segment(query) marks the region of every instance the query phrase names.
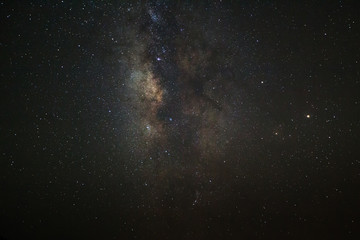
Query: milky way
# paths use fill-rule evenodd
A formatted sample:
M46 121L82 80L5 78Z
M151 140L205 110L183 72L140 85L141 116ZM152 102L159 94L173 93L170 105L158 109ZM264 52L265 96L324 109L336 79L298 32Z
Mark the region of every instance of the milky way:
M145 4L138 24L133 26L130 38L132 44L129 51L124 57L128 63L129 73L125 85L127 100L128 121L124 126L134 159L140 159L144 174L151 177L147 181L156 186L165 192L171 183L180 179L191 178L190 185L194 185L191 194L193 196L189 203L195 201L200 204L196 196L200 194L204 196L203 190L197 186L211 182L211 175L204 170L211 164L220 164L229 159L228 146L240 136L247 133L239 131L245 117L241 117L241 106L237 105L242 98L241 93L235 83L236 66L231 66L235 46L225 47L221 40L212 42L207 39L208 29L201 30L189 24L189 19L173 12L165 3ZM211 34L222 37L224 30L220 27ZM193 21L203 21L203 19L197 19L193 16ZM192 36L191 42L188 35Z

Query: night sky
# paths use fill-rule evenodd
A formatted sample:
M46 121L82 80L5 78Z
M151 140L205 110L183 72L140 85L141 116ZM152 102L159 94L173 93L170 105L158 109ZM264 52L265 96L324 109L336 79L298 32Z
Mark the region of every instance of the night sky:
M0 46L1 59L0 152L0 239L274 239L353 239L360 230L360 156L359 152L360 116L360 8L356 1L162 1L65 1L1 1L1 23Z

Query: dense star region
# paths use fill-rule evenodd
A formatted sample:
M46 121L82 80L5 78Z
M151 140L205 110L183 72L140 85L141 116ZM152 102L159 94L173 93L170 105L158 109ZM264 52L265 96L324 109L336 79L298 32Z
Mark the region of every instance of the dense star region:
M128 122L123 129L128 131L128 138L131 143L130 147L137 159L150 159L149 164L164 164L164 169L158 167L156 171L165 171L176 163L181 163L173 170L181 172L181 168L193 165L185 171L192 171L191 175L199 171L195 166L201 161L208 163L213 159L217 161L225 157L227 145L231 145L232 139L241 133L235 130L243 124L239 121L241 108L237 105L239 89L235 85L236 67L224 66L223 61L231 60L235 46L219 49L219 43L208 43L205 39L204 32L189 28L185 30L186 21L180 17L176 18L167 5L158 3L153 5L146 5L144 17L140 18L138 29L131 38L134 45L125 57L129 72L124 88L126 99L126 111L130 112ZM191 41L181 35L192 36Z
M332 239L356 239L360 228L360 166L358 146L359 139L360 29L359 8L355 1L300 2L274 1L63 1L0 1L2 24L0 37L1 65L0 186L0 239Z

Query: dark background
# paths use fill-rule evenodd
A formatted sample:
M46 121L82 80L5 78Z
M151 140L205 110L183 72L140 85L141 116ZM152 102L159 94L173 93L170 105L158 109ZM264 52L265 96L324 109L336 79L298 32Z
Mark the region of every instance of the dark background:
M194 2L166 1L141 2L127 1L1 1L1 48L0 236L6 239L281 239L353 239L359 231L360 211L359 106L360 62L360 8L356 1L198 1ZM145 72L147 63L166 95L156 112L143 113L153 103L138 98L127 85L135 69ZM158 136L147 139L139 126L150 118L154 125L165 129ZM149 9L160 16L160 23L153 20ZM198 113L193 116L184 110L193 106ZM156 60L162 46L165 50L160 61ZM214 88L214 93L208 94L206 88ZM187 66L185 59L192 59Z

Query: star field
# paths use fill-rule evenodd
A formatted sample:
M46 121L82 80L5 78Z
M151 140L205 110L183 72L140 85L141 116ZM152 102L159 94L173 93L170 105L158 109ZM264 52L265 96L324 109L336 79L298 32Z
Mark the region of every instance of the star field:
M7 239L319 239L325 238L355 239L359 231L360 211L360 166L358 150L359 134L360 34L359 9L355 1L301 2L259 1L157 1L18 1L0 2L2 22L0 46L1 52L1 96L0 155L0 238Z

